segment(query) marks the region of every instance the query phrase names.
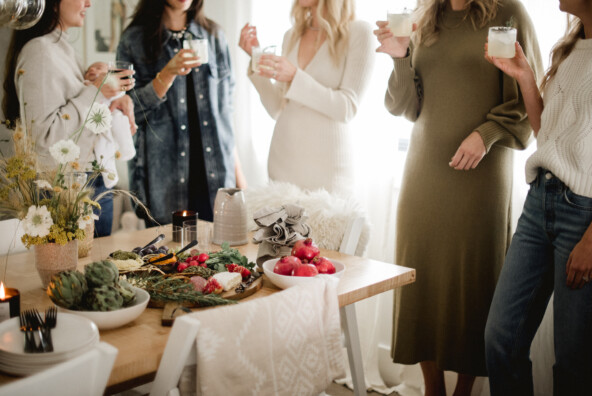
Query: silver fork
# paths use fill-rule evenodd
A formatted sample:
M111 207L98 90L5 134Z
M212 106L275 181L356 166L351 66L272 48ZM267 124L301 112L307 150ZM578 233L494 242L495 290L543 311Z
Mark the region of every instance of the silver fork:
M44 330L42 321L38 312L36 309L33 309L25 312L28 313L29 322L33 329L36 330L39 337L40 343L39 347L37 347L37 352L47 352L47 344L45 338L43 334L43 330Z
M19 317L20 323L20 330L24 333L25 339L24 352L29 353L34 352L37 348L35 344L35 340L32 331L33 331L28 322L25 312L21 312Z
M48 348L48 352L53 351L53 344L51 334L51 330L56 327L57 321L57 307L53 306L46 309L45 316L44 325L46 332L45 332L47 340Z

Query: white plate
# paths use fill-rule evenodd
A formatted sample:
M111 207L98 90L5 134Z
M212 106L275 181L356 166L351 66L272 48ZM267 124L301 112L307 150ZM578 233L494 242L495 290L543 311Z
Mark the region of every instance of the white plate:
M136 319L145 309L150 299L149 293L140 288L134 287L136 295L136 299L133 305L113 311L79 311L71 310L58 306L58 310L61 312L65 312L87 318L94 322L100 330L106 330L120 327Z
M97 326L91 321L85 318L75 315L64 313L58 313L56 326L52 331L52 339L54 348L54 352L48 352L41 354L35 354L41 356L52 356L69 353L92 343L99 338ZM34 354L24 353L24 333L20 331L20 325L19 318L17 317L0 323L0 352L29 357Z
M290 276L277 274L273 272L274 267L276 263L280 258L269 260L263 263L262 267L265 274L270 281L276 286L282 289L285 289L289 287L298 285L306 282L315 277ZM319 276L333 276L339 278L342 276L345 271L345 265L338 261L331 259L330 260L334 265L336 269L336 273L328 275L316 275Z

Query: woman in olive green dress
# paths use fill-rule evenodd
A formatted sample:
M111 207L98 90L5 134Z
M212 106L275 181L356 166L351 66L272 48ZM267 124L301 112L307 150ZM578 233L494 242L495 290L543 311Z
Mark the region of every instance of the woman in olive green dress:
M415 13L416 28L411 37L394 37L385 22L377 22L378 28L375 32L381 44L378 50L393 57L394 68L389 80L385 101L388 111L397 116L402 115L414 122L399 198L397 220L396 263L417 269L417 282L400 290L395 299L392 355L395 362L406 364L420 363L426 387L426 395L445 395L443 369L459 373L454 395L469 395L476 376L486 376L484 353L484 328L493 292L511 236L510 230L513 163L513 149L524 149L529 141L531 131L516 81L505 75L483 58L489 26L504 26L509 20L516 24L519 40L534 70L540 71L541 63L538 45L532 24L524 8L518 0L431 0L422 2Z

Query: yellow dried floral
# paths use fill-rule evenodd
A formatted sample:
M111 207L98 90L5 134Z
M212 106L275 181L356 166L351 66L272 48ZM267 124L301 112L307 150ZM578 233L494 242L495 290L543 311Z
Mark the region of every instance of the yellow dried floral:
M63 189L62 188L58 186L54 186L53 191L57 193L59 193L63 191Z
M80 168L80 166L78 162L76 161L74 161L70 163L70 166L75 170L79 170Z
M63 114L62 117L64 120L70 120L70 118L69 114L65 113L67 114Z
M18 69L17 74L19 76L21 76L25 74L25 70L23 69Z
M115 157L116 159L120 159L121 158L121 154L119 150L118 149L115 153Z

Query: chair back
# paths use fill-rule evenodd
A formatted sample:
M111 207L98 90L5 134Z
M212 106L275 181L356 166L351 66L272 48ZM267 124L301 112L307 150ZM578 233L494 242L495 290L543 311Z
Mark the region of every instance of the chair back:
M118 350L105 342L101 342L92 349L74 358L58 364L48 369L17 381L0 387L0 394L4 396L45 395L76 396L82 395L103 396Z
M194 373L196 395L317 395L326 389L335 378L342 377L345 373L342 359L339 314L337 295L337 279L323 275L323 279L312 279L304 285L295 286L274 294L247 302L194 313L176 318L165 349L150 395L161 396L178 394L177 386L190 351L196 354L197 363ZM196 341L197 351L189 346Z
M21 238L24 233L21 225L19 219L10 219L6 220L0 220L0 234L3 238L0 238L0 255L5 255L8 253L17 253L21 252L26 251L26 248L21 241Z

